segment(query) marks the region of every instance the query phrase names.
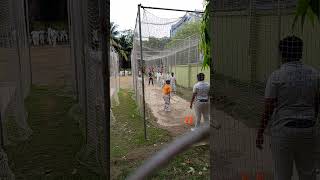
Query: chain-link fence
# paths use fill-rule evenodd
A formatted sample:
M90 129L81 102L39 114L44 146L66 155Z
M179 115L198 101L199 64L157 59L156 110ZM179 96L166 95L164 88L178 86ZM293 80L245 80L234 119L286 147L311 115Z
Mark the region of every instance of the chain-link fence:
M212 41L213 46L212 51L214 64L216 72L213 79L215 100L214 105L214 118L221 119L222 125L221 131L213 131L211 143L212 147L211 159L212 157L211 170L212 179L228 179L244 177L264 176L265 179L272 179L274 166L270 146L270 138L266 132L264 145L264 149L261 151L256 148L257 127L259 127L264 110L264 102L265 84L272 72L280 67L281 61L278 49L280 40L289 35L295 35L302 38L304 42L303 62L318 68L320 64L318 60L319 54L319 25L312 27L311 23L306 23L303 32L302 27L297 24L297 28L292 31L291 29L294 17L295 8L297 4L297 0L270 0L260 1L254 0L248 1L234 0L224 1L213 1L210 12L211 22ZM228 161L228 165L224 163Z
M1 141L0 160L0 178L6 178L10 179L12 175L8 166L8 160L2 148L7 145L28 139L32 132L27 123L27 114L24 103L24 99L28 94L30 89L31 75L30 69L29 48L27 38L25 12L25 6L24 1L10 0L5 0L1 2L0 9L0 79L0 131L1 136L0 143Z
M105 143L107 139L106 135L109 130L106 125L108 119L105 107L109 104L105 100L105 91L103 69L103 54L108 56L111 52L105 52L101 45L102 41L100 27L101 29L101 17L103 13L100 9L102 7L106 8L110 5L105 1L95 0L88 0L82 1L74 0L70 0L69 4L71 27L70 31L72 42L71 40L72 59L74 66L75 77L76 81L75 86L79 103L84 116L83 121L80 122L83 132L86 138L85 146L82 149L78 156L79 161L93 170L100 173L105 171L108 167L103 167L106 165L105 158L109 156L109 150ZM111 75L116 78L117 74Z

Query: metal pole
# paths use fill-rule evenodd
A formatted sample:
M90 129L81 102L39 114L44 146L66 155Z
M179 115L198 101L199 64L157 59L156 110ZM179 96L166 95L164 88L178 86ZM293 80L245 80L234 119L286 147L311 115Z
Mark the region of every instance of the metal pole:
M142 39L141 24L141 4L139 4L138 7L139 24L139 28L140 44L140 58L141 56L140 61L142 62L140 62L142 70L141 69L142 79L142 88L143 104L143 113L144 129L144 135L146 141L147 139L147 133L146 126L146 122L145 113L146 115L145 108L146 110L145 105L145 98L144 81L144 70L143 53Z
M178 52L175 52L174 59L175 71L175 75L177 78L176 71L176 66L177 68L176 59L176 53Z
M278 38L277 36L278 40L278 44L279 43L281 36L281 13L280 4L280 0L278 0L278 5L277 3L278 9L277 8L278 22ZM281 59L279 51L277 51L278 57L278 68L280 68L281 64Z
M190 57L190 44L191 46L190 39L191 41L190 36L188 39L189 43L188 41L189 46L188 51L188 88L192 87L191 86L191 70L192 66L191 68Z
M74 3L72 0L68 0L68 16L69 28L68 30L69 34L69 38L68 40L70 48L70 59L71 59L74 70L74 77L75 85L74 89L76 96L76 100L78 101L80 100L79 95L80 97L79 93L78 70L77 64L75 56L76 55L74 39L75 39L74 34L75 34L74 32L75 22L71 22L74 20L74 13L71 7L75 6L74 5Z
M210 134L210 126L204 126L206 127L202 127L194 132L189 132L189 133L182 136L178 139L177 139L173 142L167 147L159 152L155 155L149 160L145 163L128 178L128 180L137 180L146 179L146 177L150 176L153 172L158 171L159 171L160 168L169 163L170 159L171 160L177 155L185 151L191 146L196 143L201 141L208 137Z
M104 93L104 105L105 103L104 109L105 113L104 130L104 164L108 167L105 167L106 178L110 178L110 142L109 144L110 136L110 76L109 67L110 51L108 47L110 46L109 41L110 30L109 25L109 10L108 12L109 7L107 8L109 5L106 0L100 0L98 1L99 5L99 11L101 23L100 25L101 33L101 40L102 62L102 70Z
M0 148L2 148L3 150L4 146L4 139L3 128L2 115L0 110L0 135L1 145L0 143L1 147Z
M24 3L25 1L25 17L27 29L26 34L27 32L27 43L29 54L29 60L30 76L30 88L33 83L32 65L31 55L30 44L29 38L30 32L30 27L29 10L29 0L25 0Z
M205 12L199 11L185 10L177 9L163 8L155 7L151 7L141 6L141 8L146 9L151 9L162 10L177 11L186 12L190 12L202 14Z

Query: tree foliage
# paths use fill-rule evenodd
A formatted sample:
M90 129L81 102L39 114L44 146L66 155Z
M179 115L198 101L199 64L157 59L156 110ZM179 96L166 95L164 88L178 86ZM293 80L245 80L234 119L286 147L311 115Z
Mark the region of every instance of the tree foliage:
M116 50L120 57L120 59L123 59L127 61L130 55L132 47L133 39L133 34L132 30L126 30L121 32L117 30L118 26L113 22L111 22L110 25L110 43L112 47Z
M158 49L163 50L170 40L168 37L159 38L153 37L149 37L148 40L144 41L143 42L143 46L154 49Z
M204 69L210 67L212 59L211 52L211 41L209 31L210 22L209 17L210 19L209 14L210 0L205 0L205 10L203 18L201 22L201 28L200 26L201 31L200 42L200 49L203 55L204 60L203 63L203 67Z
M182 40L189 38L187 37L196 36L200 36L201 32L201 22L197 21L191 21L182 26L171 39L169 43L165 46L168 48L172 47L178 43Z
M313 26L314 24L316 19L320 20L320 0L299 0L298 3L295 17L294 21L292 25L292 30L294 30L294 28L300 16L301 18L301 25L303 28L306 18L308 18L312 24Z

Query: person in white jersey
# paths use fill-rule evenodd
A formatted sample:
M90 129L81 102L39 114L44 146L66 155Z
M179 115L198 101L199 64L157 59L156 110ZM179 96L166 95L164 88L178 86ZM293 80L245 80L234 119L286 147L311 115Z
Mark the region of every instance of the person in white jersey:
M172 90L172 91L175 95L176 91L176 78L173 72L171 73L170 82Z
M160 86L162 89L165 84L165 78L163 73L161 71L160 74Z
M44 33L45 33L42 29L39 33L40 44L43 46L45 43L45 37Z
M55 47L57 43L58 34L56 30L52 30L52 34L51 39L52 37L52 43L53 47Z
M52 29L50 28L48 28L47 33L47 40L49 45L52 45L52 38L51 40L52 33Z
M160 86L160 72L159 69L156 75L156 81L158 86Z
M38 46L39 42L39 35L38 31L32 31L31 33L33 44L34 46Z
M282 59L282 66L271 74L266 84L264 104L265 109L259 130L258 128L256 143L257 148L262 149L264 139L263 136L265 128L270 129L271 141L271 150L274 163L274 180L291 180L293 173L293 163L295 162L299 177L299 180L315 180L316 176L315 159L313 154L315 146L315 133L318 129L315 125L318 116L320 87L320 78L318 70L303 64L301 61L303 49L303 41L299 38L295 36L288 36L279 42L279 49Z
M193 94L190 105L190 109L192 109L194 103L195 107L194 109L195 111L195 119L196 119L195 123L195 127L190 129L193 131L197 128L199 128L201 123L201 117L203 116L205 122L208 123L209 123L210 116L209 103L209 93L210 87L209 83L205 82L205 76L203 73L199 73L197 76L197 78L198 82L194 85L193 90Z

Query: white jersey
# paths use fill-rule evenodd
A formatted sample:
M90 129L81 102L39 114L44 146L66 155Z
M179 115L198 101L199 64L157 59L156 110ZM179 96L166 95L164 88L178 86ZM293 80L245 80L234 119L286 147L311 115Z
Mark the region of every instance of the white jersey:
M194 93L198 94L196 96L196 100L209 100L209 93L210 87L209 83L203 81L199 81L201 82L196 83L193 88L193 93Z
M172 77L171 75L170 82L173 86L176 82L176 77L174 76Z
M39 33L37 31L33 31L31 32L32 38L39 38Z
M166 80L170 80L171 78L170 74L166 74Z

